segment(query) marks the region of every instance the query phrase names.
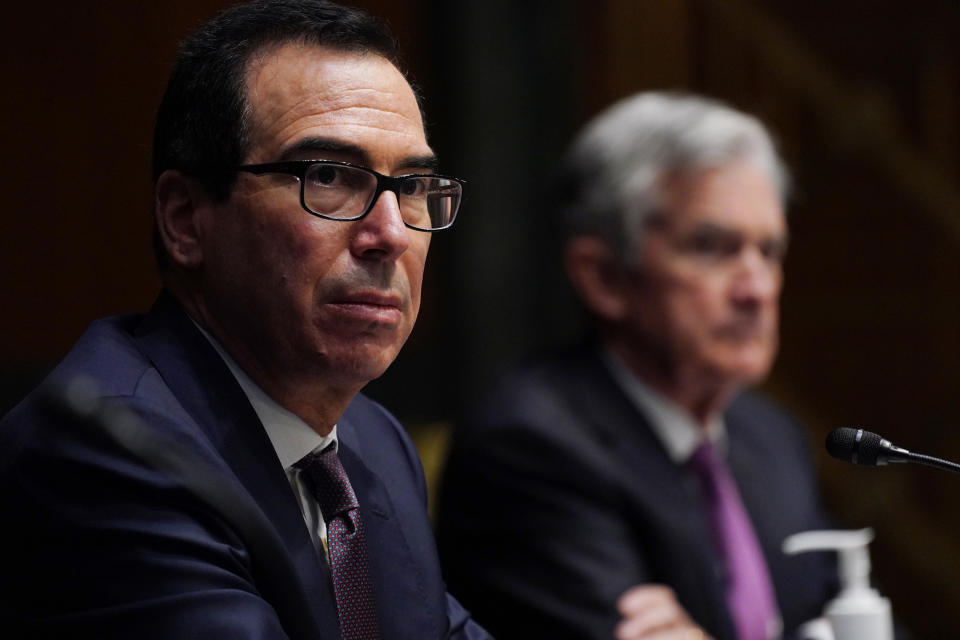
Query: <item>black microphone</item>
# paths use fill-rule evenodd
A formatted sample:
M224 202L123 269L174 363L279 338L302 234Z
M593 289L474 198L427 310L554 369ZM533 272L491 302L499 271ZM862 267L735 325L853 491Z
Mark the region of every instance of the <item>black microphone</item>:
M889 441L874 433L862 429L848 428L837 428L828 435L826 441L826 449L831 456L854 464L873 466L884 466L890 463L913 462L949 471L960 473L960 464L927 455L915 453L894 445Z

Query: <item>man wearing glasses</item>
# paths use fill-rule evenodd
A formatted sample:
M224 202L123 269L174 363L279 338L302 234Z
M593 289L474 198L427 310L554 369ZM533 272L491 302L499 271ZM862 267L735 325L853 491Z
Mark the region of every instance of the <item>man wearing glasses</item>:
M13 637L179 638L488 638L444 589L425 505L425 485L416 452L394 417L358 392L391 364L413 327L420 303L422 274L432 233L452 225L461 199L462 182L435 174L436 158L426 140L419 102L399 66L395 40L378 21L361 12L319 0L267 0L231 8L185 42L157 115L154 144L155 246L164 290L150 312L95 322L45 384L5 418L0 433L2 502L5 514L0 628Z

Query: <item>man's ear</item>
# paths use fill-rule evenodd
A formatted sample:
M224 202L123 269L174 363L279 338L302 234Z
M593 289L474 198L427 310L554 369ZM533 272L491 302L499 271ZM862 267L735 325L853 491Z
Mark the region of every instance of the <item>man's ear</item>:
M597 237L587 236L579 236L568 241L564 251L564 262L568 277L575 291L590 312L606 321L619 321L627 310L626 296L631 294L625 286L626 275L621 264L607 244Z
M172 263L178 266L188 268L196 267L203 263L203 229L201 216L210 206L210 199L195 180L176 170L167 170L160 175L156 182L154 207L159 236Z

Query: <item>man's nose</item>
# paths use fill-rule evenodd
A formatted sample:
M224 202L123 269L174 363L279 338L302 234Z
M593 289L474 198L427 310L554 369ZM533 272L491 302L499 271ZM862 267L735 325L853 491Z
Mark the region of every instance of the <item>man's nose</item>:
M360 227L354 236L352 249L358 257L392 260L397 258L408 248L410 241L410 229L405 226L397 196L391 191L384 191L379 196L370 211L362 219L352 222Z
M738 263L733 289L733 296L735 301L742 304L760 304L776 300L780 292L782 281L782 268L779 262L770 259L763 255L761 251L756 248L747 248Z

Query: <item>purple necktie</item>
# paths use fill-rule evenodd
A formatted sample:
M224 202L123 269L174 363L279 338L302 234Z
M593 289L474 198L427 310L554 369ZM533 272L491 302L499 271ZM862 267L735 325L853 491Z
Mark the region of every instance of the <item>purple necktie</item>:
M372 583L363 524L360 515L356 496L334 448L329 446L324 452L309 454L297 463L318 504L327 527L327 542L329 562L343 640L380 640L379 625L374 603Z
M704 443L699 446L688 463L700 480L714 533L715 542L725 561L727 572L726 595L729 609L740 640L771 640L779 635L779 616L769 575L755 532L743 505L736 485L725 463L721 460L712 444Z

